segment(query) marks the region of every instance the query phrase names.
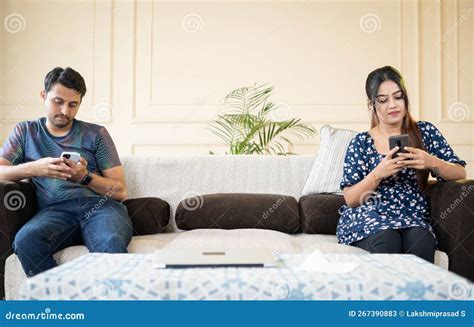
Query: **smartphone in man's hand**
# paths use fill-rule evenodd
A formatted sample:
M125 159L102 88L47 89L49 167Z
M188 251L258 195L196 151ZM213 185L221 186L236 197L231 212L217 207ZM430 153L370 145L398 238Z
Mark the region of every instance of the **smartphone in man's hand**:
M76 164L79 163L81 157L80 153L76 152L72 152L64 151L66 152L62 152L61 157L67 159L69 159L75 162Z

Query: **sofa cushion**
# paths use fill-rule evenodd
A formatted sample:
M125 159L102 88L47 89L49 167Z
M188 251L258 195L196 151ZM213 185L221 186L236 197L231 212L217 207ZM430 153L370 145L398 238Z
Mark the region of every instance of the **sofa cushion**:
M189 230L201 228L235 229L240 228L248 228L269 229L289 233L297 233L300 229L300 220L297 201L294 197L281 195L265 194L233 193L221 193L215 194L200 195L185 199L179 203L175 216L177 227L183 230Z
M253 249L257 248L270 250L276 253L301 253L302 249L297 243L293 235L288 234L272 230L256 229L234 229L230 230L220 229L195 229L174 233L167 233L134 237L128 248L129 253L148 253L153 252L158 249L167 250L181 250L185 249L202 250L217 250L222 251L242 249Z
M309 234L300 233L302 234L291 235L295 244L300 247L302 253L310 253L316 250L318 250L323 253L328 253L335 254L333 253L352 254L363 254L369 252L354 246L339 244L335 235ZM434 259L434 264L448 271L448 265L449 261L448 256L445 252L436 249Z
M131 219L134 236L139 235L144 235L160 233L164 231L169 223L170 213L170 205L165 201L158 198L147 197L145 198L138 198L125 200L123 203L127 207L128 213Z
M320 145L318 154L315 160L311 171L302 191L302 195L321 193L329 193L342 194L340 187L340 182L343 176L343 168L346 151L351 141L358 132L342 129L335 129L328 125L324 125L320 131Z
M328 234L335 235L338 222L340 216L338 212L339 208L345 203L343 196L331 194L314 194L301 197L299 200L299 209L302 221L302 229L303 233L312 234Z

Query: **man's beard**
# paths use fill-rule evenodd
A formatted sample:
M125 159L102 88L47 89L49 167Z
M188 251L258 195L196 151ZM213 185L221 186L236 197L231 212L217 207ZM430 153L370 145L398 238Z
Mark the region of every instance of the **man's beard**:
M69 117L62 115L56 115L53 120L53 125L58 128L63 128L69 125L71 120L70 119ZM65 118L63 119L57 119L61 117Z

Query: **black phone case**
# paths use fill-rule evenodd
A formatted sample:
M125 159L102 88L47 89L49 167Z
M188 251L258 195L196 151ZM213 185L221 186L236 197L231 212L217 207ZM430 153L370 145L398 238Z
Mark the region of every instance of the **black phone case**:
M399 135L391 136L389 138L389 146L390 150L399 145L400 149L395 152L392 157L393 158L397 157L399 153L405 153L409 152L405 150L404 147L409 145L408 144L408 134L403 134Z

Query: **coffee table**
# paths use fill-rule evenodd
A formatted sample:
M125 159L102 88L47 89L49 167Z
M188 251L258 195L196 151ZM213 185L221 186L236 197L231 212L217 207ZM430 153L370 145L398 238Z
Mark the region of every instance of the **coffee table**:
M473 283L455 274L427 262L413 255L397 254L325 254L326 259L332 262L354 262L358 265L353 271L344 273L323 273L296 270L309 254L278 254L281 268L203 268L181 269L156 269L151 264L152 254L108 254L90 253L28 279L27 279L20 292L21 299L32 300L131 300L135 299L146 300L423 300L441 300L452 299L465 300L473 298Z

